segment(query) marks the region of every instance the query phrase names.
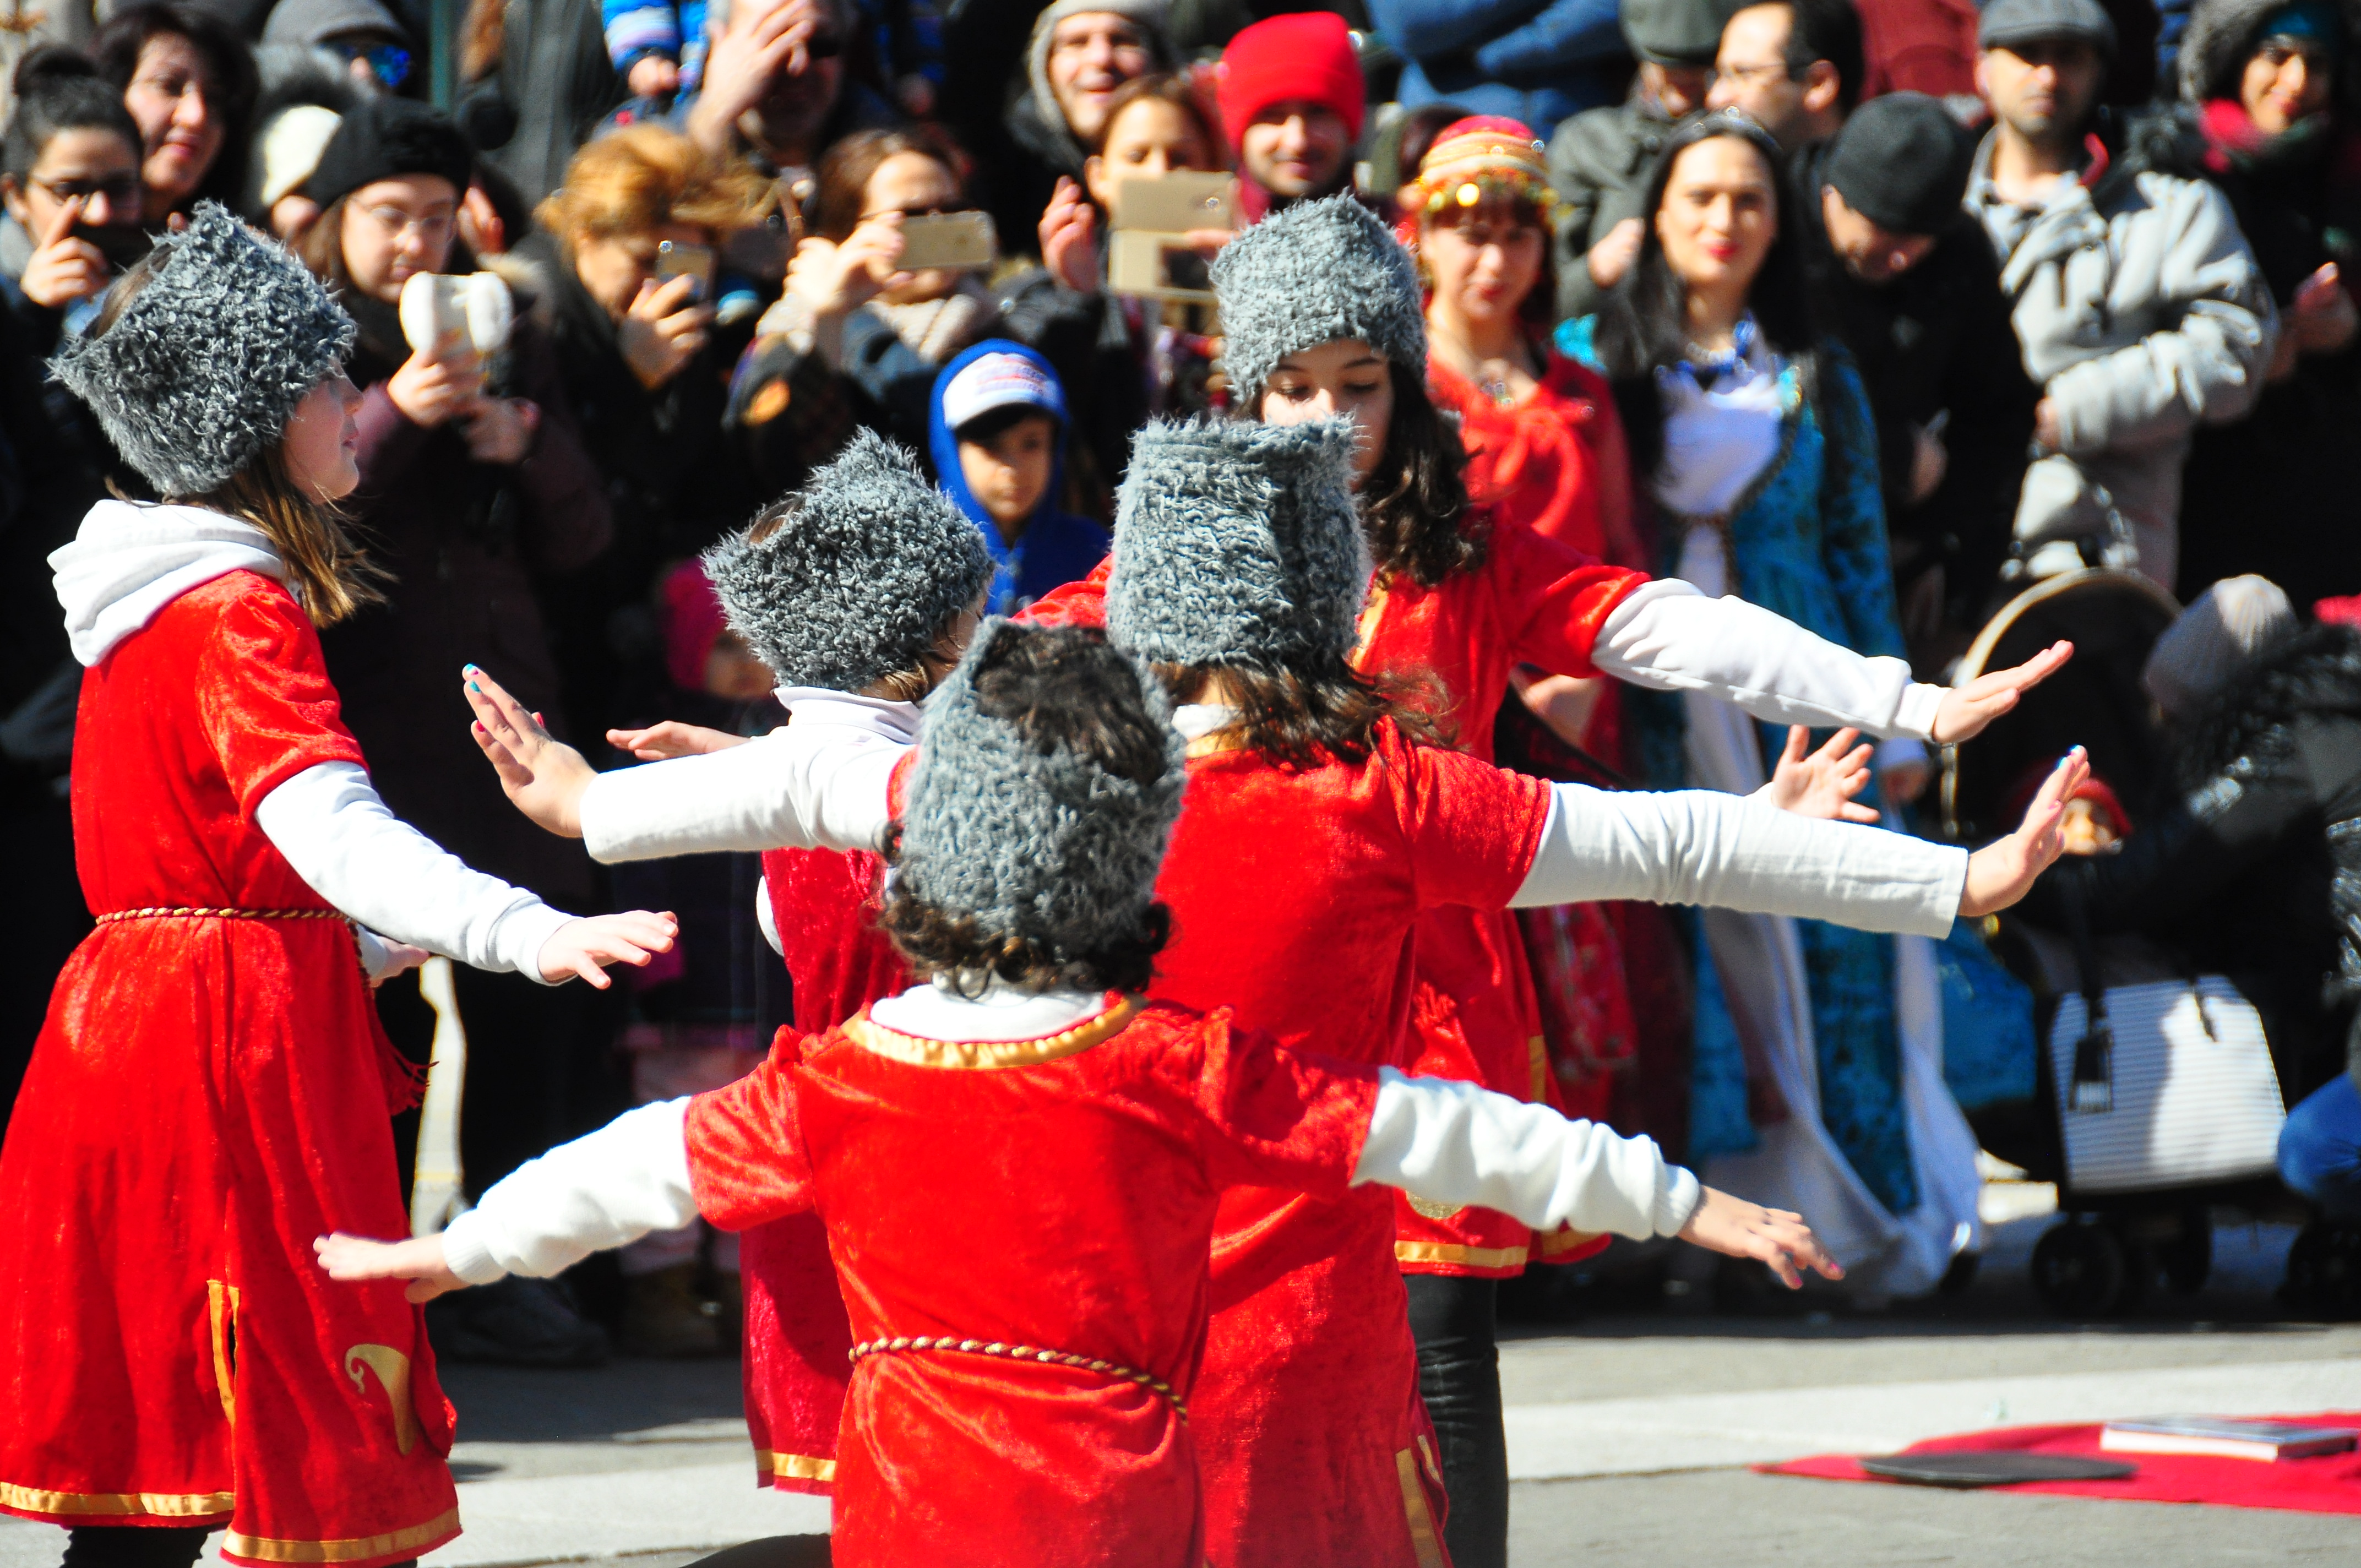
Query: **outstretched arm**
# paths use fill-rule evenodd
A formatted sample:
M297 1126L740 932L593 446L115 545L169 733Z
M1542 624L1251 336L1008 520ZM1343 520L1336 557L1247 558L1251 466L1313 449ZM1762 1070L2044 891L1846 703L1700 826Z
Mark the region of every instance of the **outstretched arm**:
M309 885L341 911L374 933L489 970L522 972L550 985L580 976L601 989L609 983L600 965L616 962L641 965L671 947L677 927L671 916L644 912L578 919L552 908L531 893L474 870L391 814L358 763L340 762L317 764L278 784L256 807L256 822Z
M559 741L487 674L469 667L467 696L478 717L474 733L511 800L535 822L553 832L584 839L592 858L609 863L694 853L801 848L874 850L890 820L887 792L894 768L912 748L870 729L807 719L737 746L601 773Z
M1811 1267L1834 1279L1842 1275L1797 1215L1760 1207L1706 1188L1690 1172L1667 1163L1652 1139L1622 1137L1598 1124L1570 1120L1546 1106L1521 1102L1462 1081L1405 1075L1385 1068L1353 1180L1393 1186L1432 1201L1498 1209L1543 1231L1565 1225L1591 1233L1609 1232L1638 1239L1674 1234L1712 1250L1763 1259L1792 1288L1800 1284L1800 1267Z
M338 1234L314 1242L322 1266L337 1279L409 1278L416 1281L410 1298L422 1300L465 1285L489 1284L508 1274L552 1277L596 1251L618 1247L654 1231L675 1229L697 1218L684 1135L686 1098L639 1107L599 1130L533 1159L487 1191L478 1206L456 1218L441 1235L390 1244Z
M2018 831L1974 853L1862 826L1806 819L1743 797L1704 791L1610 794L1575 784L1554 784L1550 817L1525 882L1510 902L1518 907L1615 898L1695 905L1827 920L1864 929L1940 938L1958 916L1979 916L2015 903L2060 851L2063 800L2088 773L2080 750L2066 758L2038 793Z
M1708 598L1676 579L1656 579L1630 591L1608 618L1591 652L1598 670L1649 689L1699 692L1723 698L1765 722L1857 728L1882 738L1902 734L1949 745L1970 738L2016 704L2021 694L2061 666L2072 647L2062 642L2012 669L1993 673L1957 689L1912 682L1907 664L1896 658L1865 658L1762 608L1734 598Z

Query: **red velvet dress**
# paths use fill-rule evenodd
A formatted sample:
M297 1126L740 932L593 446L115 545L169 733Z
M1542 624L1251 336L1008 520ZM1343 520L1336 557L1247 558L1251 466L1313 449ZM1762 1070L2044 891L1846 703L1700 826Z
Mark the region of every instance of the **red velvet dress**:
M1409 1066L1416 982L1412 935L1422 914L1452 905L1499 909L1528 874L1550 806L1547 786L1449 751L1408 745L1387 726L1381 748L1364 764L1285 770L1255 752L1194 745L1183 807L1157 890L1174 913L1176 938L1159 958L1153 994L1197 1008L1233 1004L1241 1022L1290 1045L1366 1063ZM1378 1568L1443 1562L1432 1540L1443 1511L1393 1245L1393 1197L1368 1187L1330 1201L1267 1188L1224 1196L1213 1256L1213 1327L1193 1420L1206 1457L1210 1560L1224 1568L1293 1568L1311 1563Z
M1516 663L1533 663L1555 674L1591 675L1590 652L1606 620L1645 575L1604 564L1523 527L1513 518L1496 518L1484 563L1430 588L1395 578L1374 583L1362 616L1356 666L1422 685L1443 705L1437 717L1460 750L1488 762L1493 756L1493 724ZM1416 970L1424 989L1403 1015L1413 1019L1422 1045L1405 1069L1477 1083L1520 1099L1554 1102L1542 1016L1524 946L1504 895L1490 907L1437 906L1420 915ZM1505 1214L1473 1208L1431 1213L1397 1194L1397 1261L1406 1271L1499 1277L1519 1275L1535 1252L1552 1261L1567 1261L1605 1245L1603 1238L1568 1231L1536 1239L1529 1227ZM1104 624L1104 586L1110 565L1036 602L1031 618L1054 623ZM1271 1028L1269 1020L1234 998L1249 1023Z
M335 1284L315 1265L312 1240L332 1231L393 1236L407 1233L389 1117L413 1091L379 1026L349 928L298 876L254 823L254 808L280 783L323 762L359 762L308 620L277 583L240 571L184 593L84 675L77 724L72 800L80 881L99 922L60 977L0 1162L0 1508L58 1524L226 1525L223 1555L241 1563L333 1563L355 1568L415 1557L458 1534L456 1494L445 1463L453 1429L420 1314L398 1283ZM115 916L151 910L319 912L320 916Z
M1209 1560L1200 1460L1218 1455L1222 1432L1205 1422L1198 1363L1207 1343L1207 1258L1223 1190L1245 1182L1318 1196L1297 1201L1337 1208L1357 1162L1375 1098L1375 1075L1300 1058L1213 1014L1109 996L1110 1011L1059 1036L975 1048L903 1036L862 1014L807 1047L797 1064L776 1061L691 1103L685 1133L698 1209L710 1223L730 1229L814 1210L825 1223L859 1343L882 1346L854 1364L835 1485L834 1561L857 1565L1016 1563L1040 1568L1196 1568ZM1379 1563L1374 1555L1296 1552L1291 1563Z
M836 1476L838 1435L850 1369L847 1355L853 1340L821 1223L815 1214L801 1213L746 1228L740 1241L745 1310L743 1375L748 1420L762 1480L782 1490L828 1494ZM763 856L765 882L793 991L795 1029L807 1036L820 1036L876 1001L898 993L911 983L906 965L875 927L884 862L874 854L779 849Z

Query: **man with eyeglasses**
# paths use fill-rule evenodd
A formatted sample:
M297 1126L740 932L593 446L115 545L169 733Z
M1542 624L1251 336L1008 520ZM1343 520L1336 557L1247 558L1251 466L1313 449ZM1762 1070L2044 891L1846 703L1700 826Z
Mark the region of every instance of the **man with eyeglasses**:
M1706 103L1710 109L1741 109L1765 126L1788 151L1834 137L1856 102L1862 72L1861 20L1850 0L1768 0L1739 10L1722 30Z
M745 156L778 180L790 201L799 203L811 192L811 170L830 143L858 129L892 127L900 118L877 94L848 78L845 57L860 21L851 0L737 0L708 55L700 90L679 100L670 121L716 157Z

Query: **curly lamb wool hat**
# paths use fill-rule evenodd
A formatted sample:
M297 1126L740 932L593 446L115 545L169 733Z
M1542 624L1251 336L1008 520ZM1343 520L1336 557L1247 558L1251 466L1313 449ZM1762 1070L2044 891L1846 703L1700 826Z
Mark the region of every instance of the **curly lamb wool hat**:
M157 270L101 336L67 338L49 366L56 378L92 409L104 433L127 462L169 499L211 493L280 439L299 402L341 365L356 336L354 323L299 260L212 202L199 203L185 231L159 236Z
M1371 568L1351 488L1351 464L1358 430L1349 418L1280 427L1252 422L1202 419L1149 424L1137 436L1119 501L1106 602L1108 632L1122 647L1152 661L1193 664L1284 665L1307 653L1350 654Z
M1014 717L987 713L975 688L977 668L1005 638L1093 638L1096 634L1026 626L995 617L983 622L964 660L927 703L902 822L897 875L911 894L953 916L968 916L989 931L1022 937L1062 955L1084 954L1137 927L1153 901L1156 878L1180 810L1185 774L1185 740L1171 726L1170 703L1151 668L1110 646L1097 642L1089 655L1127 667L1148 720L1163 732L1161 767L1145 780L1115 772L1090 754L1042 735L1028 736Z
M1222 249L1210 269L1226 338L1224 364L1231 385L1249 398L1257 394L1283 356L1337 338L1360 338L1402 369L1423 377L1428 345L1419 283L1413 260L1383 222L1348 193L1291 206L1246 231Z
M994 561L980 532L950 499L925 480L908 451L863 429L836 461L820 469L785 504L783 518L758 543L743 530L713 547L702 559L731 627L783 684L855 693L888 674L915 668L951 619L978 601L994 572Z

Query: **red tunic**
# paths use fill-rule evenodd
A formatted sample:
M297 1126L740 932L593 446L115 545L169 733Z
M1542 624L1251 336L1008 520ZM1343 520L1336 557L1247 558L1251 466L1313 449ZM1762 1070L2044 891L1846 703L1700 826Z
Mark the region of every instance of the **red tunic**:
M1453 751L1405 744L1389 725L1367 763L1285 770L1253 751L1193 747L1182 810L1157 890L1174 913L1176 938L1159 958L1154 993L1198 1009L1229 1003L1246 1025L1272 1032L1284 1044L1367 1063L1409 1066L1415 990L1412 936L1422 915L1453 905L1499 910L1526 877L1549 811L1548 786ZM1387 1190L1366 1187L1333 1202L1263 1189L1225 1196L1213 1253L1213 1320L1194 1420L1206 1454L1210 1560L1229 1568L1347 1563L1365 1568L1439 1562L1424 1542L1440 1513L1440 1486L1422 1454L1415 1353L1393 1248L1393 1200Z
M1379 579L1363 610L1356 666L1425 685L1444 706L1437 717L1458 748L1487 762L1493 756L1493 726L1514 665L1530 663L1555 674L1593 675L1590 653L1604 622L1645 575L1602 563L1499 517L1482 565L1430 588L1400 579ZM1422 1047L1405 1066L1422 1073L1471 1080L1525 1101L1551 1099L1539 1004L1523 944L1504 896L1489 908L1440 906L1420 916L1417 974L1427 988L1415 1011ZM1430 1214L1398 1196L1399 1265L1408 1271L1506 1277L1521 1272L1537 1245L1529 1226L1491 1210L1467 1209ZM1104 624L1104 587L1111 563L1082 581L1037 600L1030 616L1051 623ZM1564 1231L1539 1241L1543 1255L1561 1262L1604 1245L1602 1238ZM1245 1018L1259 1026L1273 1026L1233 991Z
M456 1494L445 1462L453 1429L420 1314L398 1283L335 1284L315 1265L312 1240L331 1231L394 1236L407 1232L389 1118L412 1088L392 1059L342 917L108 917L139 910L329 911L254 824L254 808L277 784L317 763L362 760L341 719L313 629L283 587L241 571L186 592L85 674L77 721L72 802L79 876L99 924L61 973L0 1158L0 1508L56 1524L227 1525L224 1556L250 1564L334 1562L353 1568L413 1558L458 1534Z
M846 1355L853 1341L821 1225L816 1215L804 1213L750 1227L741 1238L741 1262L745 1307L743 1378L750 1431L762 1478L781 1490L828 1493L836 1475L837 1440L850 1370ZM793 991L795 1029L805 1036L820 1036L877 1000L898 993L911 983L907 967L875 926L884 862L870 853L780 849L763 855L765 882Z
M1632 493L1628 454L1608 382L1581 363L1543 345L1544 371L1532 395L1505 408L1437 360L1429 360L1428 387L1434 403L1459 414L1462 441L1469 457L1466 478L1471 500L1500 521L1517 522L1589 556L1638 567L1647 559L1632 523Z
M692 1102L686 1125L691 1175L702 1215L727 1229L815 1209L825 1223L859 1342L893 1345L855 1364L837 1475L833 1551L840 1564L1023 1563L1034 1568L1195 1568L1209 1560L1199 1458L1220 1452L1198 1402L1208 1310L1207 1258L1222 1190L1246 1182L1318 1195L1300 1201L1334 1208L1346 1192L1375 1101L1375 1074L1304 1060L1214 1014L1109 996L1110 1011L1060 1036L972 1048L895 1034L862 1014L816 1042L796 1065L777 1062ZM1378 1563L1372 1556L1296 1554L1291 1563Z

